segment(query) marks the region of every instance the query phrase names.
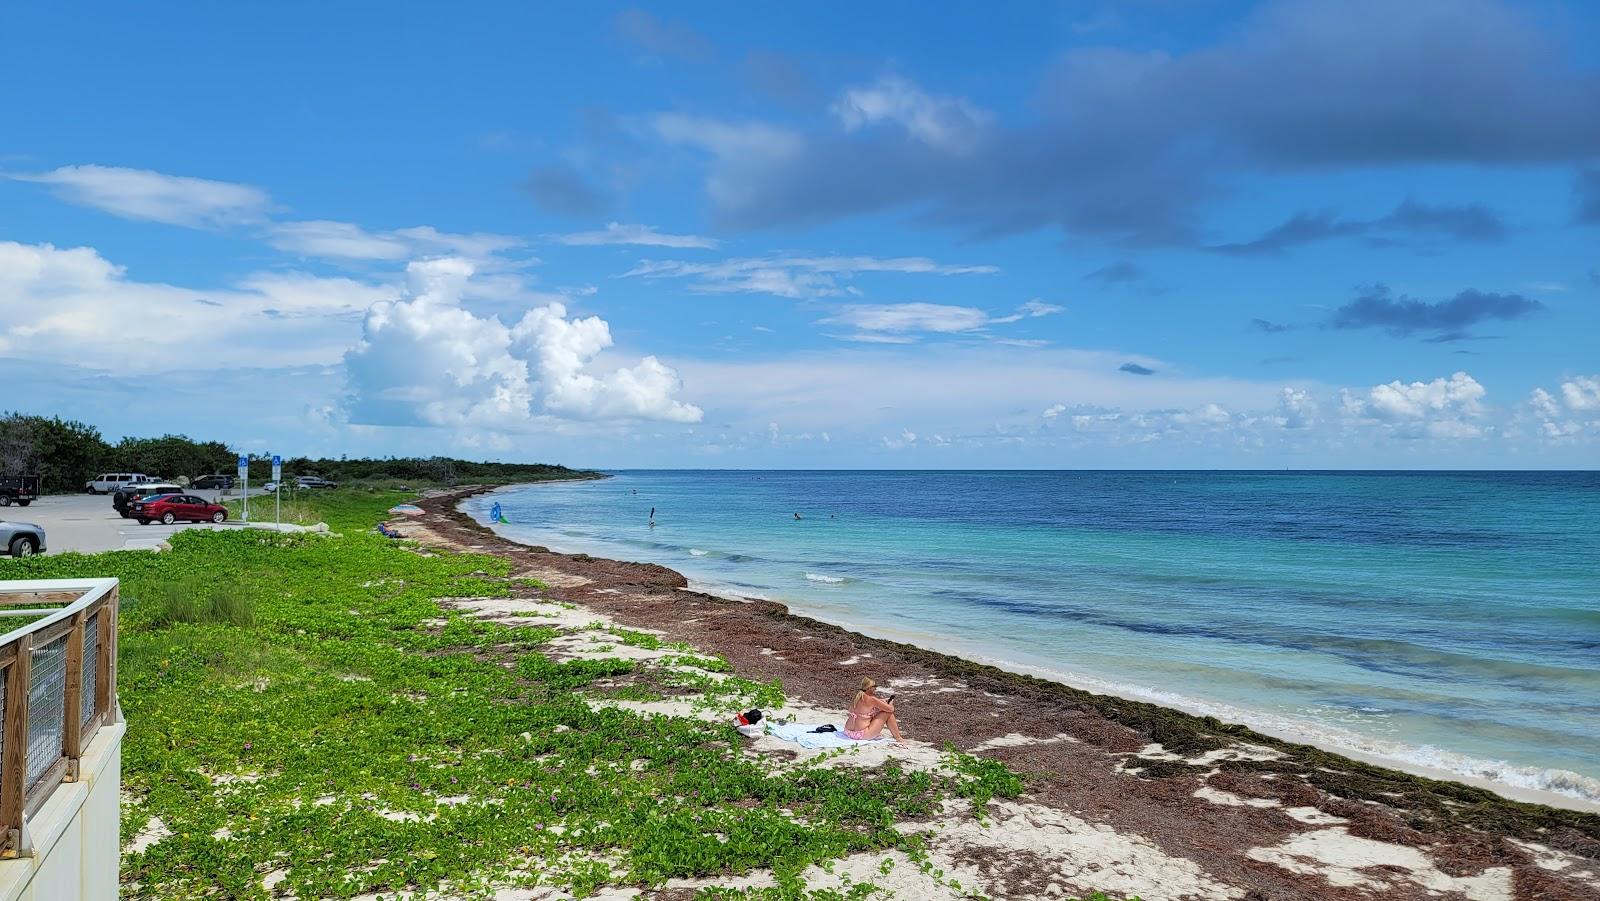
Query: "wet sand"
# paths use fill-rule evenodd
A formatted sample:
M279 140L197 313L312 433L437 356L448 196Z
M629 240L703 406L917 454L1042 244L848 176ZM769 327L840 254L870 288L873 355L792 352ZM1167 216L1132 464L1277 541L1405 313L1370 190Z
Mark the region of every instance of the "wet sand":
M781 603L721 598L689 590L683 575L662 566L556 553L504 540L456 509L461 499L488 489L467 487L419 500L425 514L402 523L406 536L437 547L498 555L510 561L516 574L547 583L545 597L579 605L627 627L649 629L727 658L741 677L781 681L788 696L801 704L837 710L864 674L895 691L903 731L921 747L955 747L1003 761L1027 778L1027 793L997 811L992 828L950 832L949 855L994 897L1022 898L1136 887L1147 901L1159 898L1344 899L1369 898L1600 899L1600 815L1513 801L1481 788L1404 773L1165 707L1097 694L892 641L871 638L789 612Z

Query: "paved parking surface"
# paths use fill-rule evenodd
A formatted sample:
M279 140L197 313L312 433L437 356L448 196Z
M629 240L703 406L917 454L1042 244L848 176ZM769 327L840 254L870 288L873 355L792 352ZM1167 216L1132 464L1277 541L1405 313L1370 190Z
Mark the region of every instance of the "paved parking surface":
M145 527L131 519L122 519L113 508L110 495L80 495L43 496L24 509L15 505L0 509L0 519L36 523L45 529L49 554L77 551L88 553L120 549L153 549L176 532L188 528L234 528L232 523L220 526L209 523L197 524L179 523L169 526L153 523ZM196 490L188 493L214 502L221 492ZM252 491L252 508L256 505Z

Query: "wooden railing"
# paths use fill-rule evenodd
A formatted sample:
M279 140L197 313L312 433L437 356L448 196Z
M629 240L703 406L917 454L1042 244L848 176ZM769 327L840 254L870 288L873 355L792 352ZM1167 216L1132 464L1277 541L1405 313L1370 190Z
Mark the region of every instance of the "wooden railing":
M31 618L30 622L0 637L0 793L0 857L30 856L33 850L27 823L61 784L79 779L79 758L100 727L119 718L116 687L118 580L108 579L0 581L0 624L7 618Z

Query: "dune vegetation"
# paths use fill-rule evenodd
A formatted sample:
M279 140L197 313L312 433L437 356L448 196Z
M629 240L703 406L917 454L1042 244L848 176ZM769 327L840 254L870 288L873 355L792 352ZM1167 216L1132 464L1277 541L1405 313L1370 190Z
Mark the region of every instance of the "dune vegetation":
M375 536L369 528L400 493L340 490L315 499L333 535L195 529L174 536L169 552L55 556L0 563L0 579L114 575L122 580L123 622L120 697L129 726L124 749L123 888L126 898L402 897L435 890L452 897L488 897L499 887L549 886L582 898L609 886L691 886L698 897L847 898L881 894L870 878L840 878L826 888L809 887L801 875L849 855L884 852L882 872L913 865L937 880L911 824L952 803L979 817L991 797L1016 797L1022 781L997 762L948 753L946 766L932 772L889 764L871 770L781 761L751 753L729 724L629 709L622 700L689 694L704 708L732 711L748 704L782 707L782 685L739 679L720 658L662 644L650 633L571 623L575 610L542 598L542 585L512 576L498 557L436 553ZM517 626L475 618L447 599L506 599L524 609ZM710 882L758 871L770 874L761 887L715 888ZM581 657L550 653L557 637L601 650Z

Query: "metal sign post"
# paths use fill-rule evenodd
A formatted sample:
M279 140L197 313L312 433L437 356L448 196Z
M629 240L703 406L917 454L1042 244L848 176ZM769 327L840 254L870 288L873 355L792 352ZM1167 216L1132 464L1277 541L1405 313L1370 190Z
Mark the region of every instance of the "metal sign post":
M249 522L248 496L248 484L249 460L247 455L240 454L237 461L238 477L241 487L242 509L242 521Z
M275 525L281 525L281 493L282 463L281 456L274 454L271 459L272 467L272 478L275 496Z

